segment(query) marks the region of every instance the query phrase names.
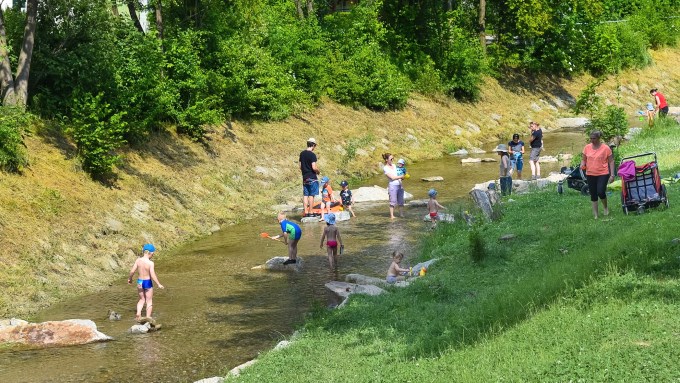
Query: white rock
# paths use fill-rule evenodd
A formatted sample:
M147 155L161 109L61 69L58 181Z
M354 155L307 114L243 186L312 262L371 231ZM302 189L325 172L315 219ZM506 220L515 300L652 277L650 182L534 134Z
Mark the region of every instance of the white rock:
M242 370L256 363L257 359L253 359L238 366L233 368L234 369L230 370L228 375L236 377L239 376Z
M454 214L444 213L438 213L438 220L442 222L454 222L455 218ZM427 222L431 221L429 214L429 213L425 215L423 220Z
M470 153L465 149L461 149L459 150L454 152L448 153L451 155L467 155Z
M470 150L470 153L477 154L482 154L486 153L486 151L480 148L476 147L472 147Z
M440 176L433 176L431 177L427 177L421 178L422 181L427 182L439 182L444 181L444 178Z
M325 284L326 288L327 288L341 297L347 297L352 294L362 294L374 296L379 295L385 292L383 289L374 285L362 285L351 283L336 281L332 281Z
M224 378L220 377L210 377L212 378L207 378L194 382L195 383L222 383L226 380Z
M480 127L477 125L469 121L465 123L465 124L468 130L469 131L475 133L480 133L481 131Z
M478 158L463 158L462 160L461 158L461 163L465 164L474 163L481 163L482 161L482 159Z
M540 156L539 158L539 162L542 163L551 163L558 162L558 160L556 157L552 156Z

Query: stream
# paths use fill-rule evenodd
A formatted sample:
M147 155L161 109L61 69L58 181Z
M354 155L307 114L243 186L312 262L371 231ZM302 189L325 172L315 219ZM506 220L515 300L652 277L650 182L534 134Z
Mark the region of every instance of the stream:
M126 285L127 269L121 271L120 280L106 289L57 304L31 318L34 322L80 318L94 320L101 332L113 337L114 341L89 345L31 350L0 350L0 374L2 382L130 382L142 380L150 382L190 382L220 374L255 357L288 337L304 322L305 313L314 305L331 306L338 304L340 300L325 289L324 284L331 280L343 280L346 274L354 272L384 278L393 250L404 251L407 262L412 262L419 239L430 225L422 220L427 208L405 207L405 217L390 222L387 203L355 206L357 217L337 224L345 243L345 252L340 258L338 270L334 273L329 271L324 250L318 249L323 225L318 223L301 224L303 231L298 253L304 260L304 269L300 273L272 272L250 269L273 257L287 255L285 245L259 237L260 232L278 233L279 228L274 215L227 228L208 237L184 244L170 252L159 251L154 258L159 279L166 287L165 291L156 289L154 299L154 315L163 328L158 332L141 335L128 335L127 331L134 322L134 312L137 299L135 286ZM499 163L460 164L460 157L446 156L441 159L406 165L412 178L405 182L405 189L417 199L426 199L428 188L435 187L439 192L438 200L445 205L465 196L474 184L497 178ZM582 132L554 131L545 134L545 150L541 155L555 155L559 152L579 154L586 140ZM386 186L385 176L379 175L349 188L375 185ZM542 164L542 173L545 177L552 171L559 171L561 163ZM434 183L420 182L420 177L443 176L445 181ZM122 314L122 321L108 321L108 309ZM523 178L528 179L531 175L526 149ZM494 152L474 156L499 158ZM482 148L488 151L496 146L490 143ZM342 180L332 179L334 186Z

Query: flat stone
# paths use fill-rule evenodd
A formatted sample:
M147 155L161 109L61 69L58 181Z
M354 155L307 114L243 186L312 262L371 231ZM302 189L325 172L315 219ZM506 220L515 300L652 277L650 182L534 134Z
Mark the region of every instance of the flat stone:
M503 234L499 239L503 241L507 241L515 238L517 236L513 234Z
M461 163L465 164L474 163L481 163L482 161L482 159L478 158L463 158L462 160L461 158Z
M441 222L451 222L449 223L455 222L455 218L454 214L446 213L438 213L438 220ZM429 223L431 220L429 213L424 216L423 220Z
M248 361L236 367L229 371L228 375L231 376L237 377L240 375L241 371L250 366L251 366L257 362L257 358L252 360ZM221 382L216 382L218 383L222 383L224 380Z
M221 383L225 382L225 379L221 377L210 377L212 378L207 378L196 381L193 383Z
M472 147L470 150L470 153L477 154L482 154L486 153L486 151L480 148L476 147Z
M587 118L583 117L575 117L573 118L560 118L556 120L556 126L559 128L582 128L591 121Z
M356 203L365 202L376 202L389 201L389 197L387 189L376 185L372 187L362 187L352 190L353 196ZM406 200L412 199L413 195L405 191L404 196Z
M440 176L433 176L431 177L427 177L421 178L422 181L427 182L439 182L444 181L444 178Z
M387 283L386 279L384 277L383 279L364 275L360 274L348 274L345 278L345 282L362 285L388 286L404 287L409 285L409 281L397 281L396 283L392 284Z
M260 265L250 268L253 269L262 269L270 271L301 271L304 262L302 258L298 256L296 263L284 265L283 262L289 258L287 257L276 257L269 259L264 265Z
M539 162L542 163L551 163L558 162L558 160L556 157L552 156L540 156L539 158Z
M35 347L66 346L77 345L111 340L112 338L98 331L95 323L91 320L75 319L70 320L56 321L50 321L39 323L29 323L17 322L21 324L10 326L5 326L0 328L0 344L20 344Z
M470 153L465 149L461 149L459 150L454 152L448 153L451 155L460 155L462 156L467 155Z
M327 288L341 297L345 298L352 294L362 294L374 296L379 295L385 292L383 289L374 285L362 285L351 283L336 281L332 281L325 284L326 288Z

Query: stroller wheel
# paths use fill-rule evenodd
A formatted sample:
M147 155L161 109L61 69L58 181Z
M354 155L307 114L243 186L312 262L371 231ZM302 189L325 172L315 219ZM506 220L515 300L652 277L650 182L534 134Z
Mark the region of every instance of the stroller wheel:
M588 195L589 193L589 188L587 184L585 186L584 184L582 188L581 189L581 194L584 195Z

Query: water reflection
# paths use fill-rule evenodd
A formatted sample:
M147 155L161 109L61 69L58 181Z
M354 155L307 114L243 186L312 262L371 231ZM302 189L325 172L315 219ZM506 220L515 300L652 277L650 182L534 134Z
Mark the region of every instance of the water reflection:
M250 269L272 257L287 255L286 246L260 237L261 232L277 233L278 225L273 216L228 228L209 237L187 244L170 254L159 252L155 258L157 271L167 289L157 291L154 297L154 313L164 328L154 334L130 335L126 332L132 324L137 300L136 290L125 283L125 270L121 270L121 280L107 290L64 302L39 314L37 321L77 318L92 318L104 333L114 337L115 341L102 344L40 350L0 352L0 374L3 382L125 382L138 380L140 376L151 382L185 382L215 375L257 356L258 352L269 348L288 336L303 321L304 315L315 302L329 306L337 305L340 300L324 288L324 283L332 279L342 280L348 273L359 273L384 278L393 251L402 251L406 254L405 262L413 264L414 248L418 239L430 226L422 220L428 209L405 207L405 217L390 221L387 204L356 206L357 219L338 223L346 247L336 272L330 272L325 250L318 247L324 224L302 224L303 236L299 244L299 253L305 262L304 271L297 273L276 273ZM473 184L498 177L498 163L485 163L462 166L458 157L448 157L409 165L409 171L413 176L405 185L406 190L419 199L426 198L428 189L434 185L439 191L439 201L446 203L466 195ZM561 151L578 153L584 141L582 133L546 133L546 156ZM106 314L109 309L121 313L124 320L108 322ZM429 176L443 176L445 181L434 184L417 180ZM364 185L387 185L384 176L376 176ZM543 164L544 174L559 169L559 164ZM496 155L488 153L479 157L491 157ZM493 148L496 143L490 143L487 149Z

